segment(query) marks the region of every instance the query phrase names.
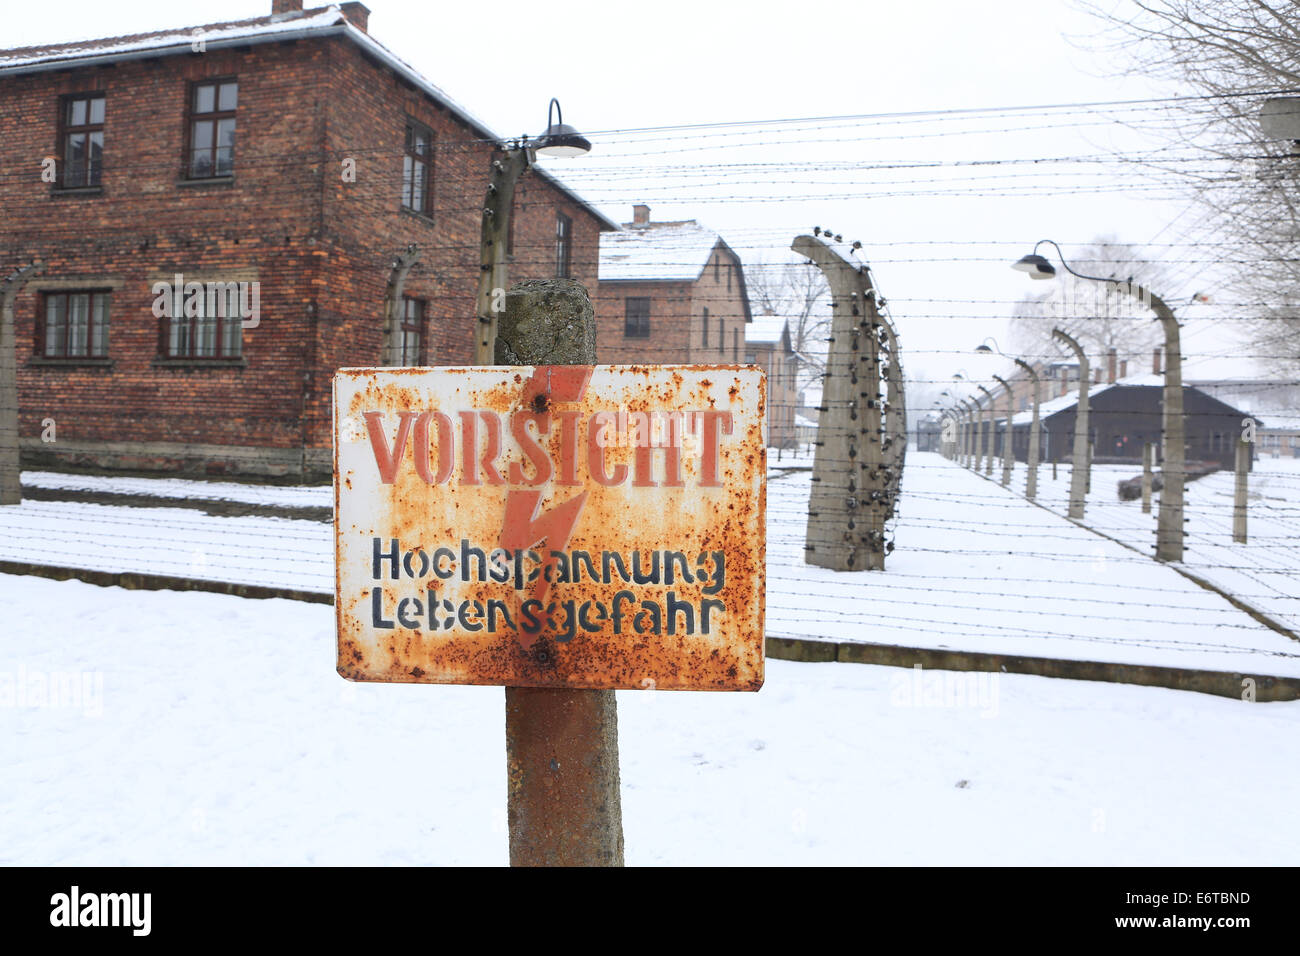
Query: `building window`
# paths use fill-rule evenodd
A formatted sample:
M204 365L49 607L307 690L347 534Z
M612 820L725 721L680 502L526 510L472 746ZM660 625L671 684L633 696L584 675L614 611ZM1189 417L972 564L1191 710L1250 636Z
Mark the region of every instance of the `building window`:
M192 88L192 112L188 177L195 179L229 176L233 174L238 86L234 79L194 84Z
M404 156L402 205L406 208L425 215L430 214L430 188L433 134L429 128L414 122L409 122L406 127Z
M45 314L39 351L46 358L107 357L110 293L105 291L82 291L45 294Z
M733 330L733 362L739 364L740 346L740 335L739 330Z
M404 297L402 320L400 332L400 345L399 366L415 366L423 364L424 301Z
M707 347L709 343L709 310L706 306L703 311L702 334L702 346Z
M720 282L720 256L715 255L713 262L714 268L714 275L715 283Z
M732 280L732 276L733 266L729 263L726 268L727 284L727 290L731 292Z
M238 358L242 352L242 316L238 308L232 308L229 295L209 295L187 298L183 314L167 318L167 356L173 358ZM190 316L184 312L196 312Z
M97 186L101 183L103 144L103 128L105 116L105 96L98 95L64 98L62 115L63 129L62 143L63 171L61 185L65 188L75 188Z
M555 264L557 278L570 278L571 266L572 226L572 219L562 214L557 214L556 225Z
M718 333L717 335L719 352L725 353L725 336L724 319L719 316L717 324Z
M650 299L643 297L629 297L626 301L625 337L632 338L648 338L650 333Z

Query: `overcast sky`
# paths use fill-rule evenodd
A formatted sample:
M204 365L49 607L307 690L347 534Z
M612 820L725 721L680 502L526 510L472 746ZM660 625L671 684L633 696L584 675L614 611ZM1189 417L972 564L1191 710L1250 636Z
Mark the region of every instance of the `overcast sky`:
M1115 161L870 170L862 166L1108 156L1116 149L1133 156L1164 147L1151 130L1161 114L1146 107L970 114L634 133L630 129L794 118L963 110L1153 98L1184 92L1125 75L1122 53L1097 53L1097 24L1066 0L921 0L845 3L682 0L470 4L403 0L370 0L370 33L504 136L543 130L549 96L560 98L566 120L591 136L596 149L582 160L549 160L552 169L616 221L628 221L632 202L649 202L655 219L697 218L720 231L746 261L780 261L794 236L819 223L860 242L898 322L908 369L915 376L944 379L960 367L982 375L970 350L989 334L1005 341L1004 317L1030 284L1006 266L1045 236L1076 247L1102 234L1130 243L1178 243L1195 221L1184 200L1165 192L1119 191L1140 183L1137 172ZM8 4L0 44L8 47L132 33L263 15L271 0L116 1ZM1182 301L1202 289L1207 269L1178 245L1152 248L1170 259L1175 288L1163 290L1169 302ZM1192 329L1186 352L1208 351L1212 339Z

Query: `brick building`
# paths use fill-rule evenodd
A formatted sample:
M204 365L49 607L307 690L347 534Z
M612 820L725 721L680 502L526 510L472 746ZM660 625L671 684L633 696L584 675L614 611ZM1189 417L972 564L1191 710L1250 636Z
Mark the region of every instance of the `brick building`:
M761 315L746 329L745 363L760 365L767 374L768 402L767 409L768 445L778 448L793 448L797 443L795 417L799 399L797 379L799 367L797 354L793 348L788 319L775 315Z
M745 328L752 320L742 262L720 235L695 221L651 222L649 206L636 205L633 220L620 230L600 233L600 284L596 307L598 349L602 363L742 364L745 360Z
M498 136L368 34L368 9L356 2L302 11L301 0L275 0L271 15L256 19L81 43L0 51L0 275L34 259L45 264L44 274L26 286L15 305L20 427L25 465L321 477L330 473L330 376L340 366L467 363L472 359L481 208ZM595 290L600 231L617 227L536 167L521 180L514 203L511 280L566 274ZM399 296L393 294L394 262L413 243L420 249ZM41 442L41 421L57 422L57 442Z

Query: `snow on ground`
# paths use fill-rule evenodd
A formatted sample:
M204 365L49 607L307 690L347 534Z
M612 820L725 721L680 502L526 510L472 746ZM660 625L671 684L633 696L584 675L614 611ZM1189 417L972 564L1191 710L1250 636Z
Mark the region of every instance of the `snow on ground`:
M839 573L803 565L804 525L810 474L796 473L769 481L768 633L1031 655L1291 675L1300 674L1300 646L1255 622L1224 600L1154 561L1071 524L935 454L911 452L906 462L896 533L897 548L886 560L886 572Z
M1235 479L1233 471L1220 471L1185 484L1186 530L1184 564L1191 571L1251 604L1294 630L1300 630L1300 459L1259 457L1248 480L1248 543L1238 545L1231 540ZM1084 521L1088 525L1153 555L1160 494L1153 494L1151 513L1143 514L1140 501L1120 501L1116 490L1118 481L1141 475L1141 466L1093 465L1092 490L1087 499ZM1068 506L1070 466L1058 466L1057 481L1051 481L1051 465L1041 468L1039 501L1064 515ZM1019 462L1013 472L1012 489L1023 496L1027 469ZM994 461L994 478L1000 481L1001 461Z
M1014 864L1285 865L1300 862L1300 832L1276 824L1290 817L1300 797L1294 752L1300 729L1300 703L1248 703L1171 690L1009 675L946 674L854 665L769 662L767 685L757 694L618 692L624 821L629 864ZM327 606L196 593L144 592L0 575L0 741L6 785L0 792L0 863L50 865L187 864L505 864L506 858L503 693L499 688L349 684L334 674L333 612ZM63 706L34 706L38 676L87 675L89 692Z
M887 559L887 571L840 573L804 565L804 533L811 474L784 460L772 460L768 499L767 631L776 635L1213 669L1261 674L1300 675L1300 648L1169 569L1063 520L937 455L913 452L908 457L896 533L897 549ZM58 501L25 501L20 507L0 509L0 558L117 571L147 572L327 592L333 588L332 529L320 522L263 517L220 517L183 509L147 509ZM1044 469L1044 487L1050 486L1050 469Z

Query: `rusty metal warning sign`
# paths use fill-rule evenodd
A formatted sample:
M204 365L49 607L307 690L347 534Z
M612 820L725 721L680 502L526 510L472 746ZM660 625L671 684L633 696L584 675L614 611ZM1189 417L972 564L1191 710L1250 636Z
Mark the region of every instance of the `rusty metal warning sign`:
M591 688L757 690L763 683L765 508L765 381L761 369L747 366L547 366L339 370L334 381L336 592L339 674L352 680Z

